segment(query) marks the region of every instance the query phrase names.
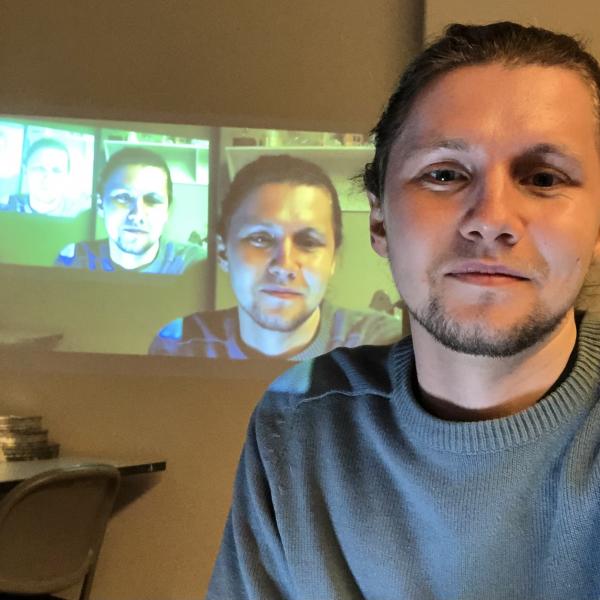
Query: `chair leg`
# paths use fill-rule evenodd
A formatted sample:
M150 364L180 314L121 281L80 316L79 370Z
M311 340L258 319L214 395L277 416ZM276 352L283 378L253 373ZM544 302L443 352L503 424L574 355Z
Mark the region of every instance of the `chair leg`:
M95 572L96 564L95 561L91 566L84 578L80 593L79 600L89 600L93 580Z

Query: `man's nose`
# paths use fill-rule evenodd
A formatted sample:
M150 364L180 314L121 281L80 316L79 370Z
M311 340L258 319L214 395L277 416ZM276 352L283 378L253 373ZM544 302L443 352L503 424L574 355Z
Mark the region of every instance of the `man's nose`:
M497 169L489 172L469 191L466 199L467 208L459 228L462 236L473 242L489 244L499 243L512 246L521 238L523 231L522 204L522 192L510 174L502 169Z
M288 238L284 238L279 243L274 246L274 253L269 266L269 271L274 275L281 278L294 279L296 276L298 265L297 254L295 245L292 239Z
M138 220L143 220L145 216L145 205L144 198L139 196L131 199L129 209L129 217L134 218Z

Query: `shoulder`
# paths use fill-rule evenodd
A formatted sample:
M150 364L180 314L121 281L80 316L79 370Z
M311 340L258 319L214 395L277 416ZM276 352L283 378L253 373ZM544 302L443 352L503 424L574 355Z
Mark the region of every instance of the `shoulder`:
M179 317L171 321L161 328L158 333L156 337L165 340L181 340L183 333L183 317Z
M106 240L98 240L96 241L71 243L65 246L60 252L54 264L67 267L88 268L91 270L95 270L97 266L95 263L95 258L100 258L102 254L108 252L108 244Z
M149 348L148 353L152 355L186 355L184 347L185 342L184 333L184 323L195 315L190 315L186 317L179 317L169 322L161 328L155 336Z
M293 446L292 455L301 449L316 430L335 432L340 423L367 422L379 415L385 415L387 410L393 408L391 400L397 375L398 357L412 355L412 344L408 338L392 346L365 346L354 348L339 348L321 356L299 363L279 376L269 387L257 406L253 417L257 435L261 438L277 424L284 447L280 450L285 453Z
M152 264L149 270L154 270L162 273L177 274L181 274L190 266L195 263L206 259L206 251L203 246L166 240L161 242L161 246L159 256Z
M237 327L238 319L238 315L237 308L233 307L232 308L210 311L197 312L183 318L184 330L188 336L197 331L221 331L225 335L227 329L234 323Z
M104 250L108 250L108 240L94 240L92 241L87 241L72 243L64 247L60 254L84 255L95 254L100 254Z
M22 206L24 201L26 202L27 196L20 194L14 194L10 195L4 196L0 199L0 210L5 211L18 211L19 207Z
M168 323L159 330L152 343L149 350L149 354L165 354L185 356L195 356L211 358L223 357L234 358L245 358L237 355L233 349L237 336L237 308L223 310L200 312L177 318Z
M577 335L577 357L585 360L587 374L591 377L600 377L600 313L593 311L576 311Z
M170 253L179 256L185 256L191 258L201 259L206 257L206 251L204 247L200 245L191 243L179 242L167 240L165 246L168 248Z
M373 344L377 345L388 344L398 340L402 337L402 321L391 316L374 311L361 311L336 307L324 302L322 316L324 325L329 329L331 338L335 341L335 345L350 347L366 344Z
M365 395L390 396L392 388L393 357L397 354L412 352L412 345L409 338L395 345L377 346L361 346L353 348L338 348L324 355L299 363L279 376L268 388L266 396L272 398L285 397L286 401L295 405L332 396L360 396Z
M29 202L29 194L15 194L9 196L7 203L2 206L4 210L14 211L24 213L31 213L32 211Z
M197 335L205 334L212 328L217 327L233 317L234 311L229 310L210 311L193 313L189 315L176 318L168 323L159 330L157 337L173 340L183 340L191 338Z
M76 255L78 248L79 244L74 243L70 243L61 250L59 254L59 259L73 259Z

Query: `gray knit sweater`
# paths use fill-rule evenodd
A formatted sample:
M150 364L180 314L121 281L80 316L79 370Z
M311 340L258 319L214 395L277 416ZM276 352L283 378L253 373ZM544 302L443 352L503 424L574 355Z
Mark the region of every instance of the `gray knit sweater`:
M211 600L356 600L447 600L579 600L600 598L600 407L597 401L600 355L600 324L586 317L580 325L574 365L565 380L534 406L511 417L475 422L447 422L431 416L420 407L413 394L414 362L410 339L390 347L343 349L294 367L273 384L253 415L237 476L233 504L207 597Z

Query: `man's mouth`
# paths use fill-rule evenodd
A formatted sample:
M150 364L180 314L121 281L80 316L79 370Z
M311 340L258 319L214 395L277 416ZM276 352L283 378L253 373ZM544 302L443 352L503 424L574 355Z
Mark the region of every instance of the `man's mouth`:
M304 295L301 291L289 288L276 286L261 288L261 292L267 295L275 298L286 299L294 299L302 297Z
M146 234L150 233L146 230L138 228L125 228L122 230L126 233L135 234L139 235L140 234Z
M445 275L465 283L487 286L504 285L528 281L532 280L523 271L501 264L478 262L467 262L452 267Z

